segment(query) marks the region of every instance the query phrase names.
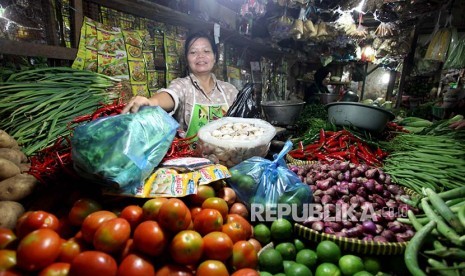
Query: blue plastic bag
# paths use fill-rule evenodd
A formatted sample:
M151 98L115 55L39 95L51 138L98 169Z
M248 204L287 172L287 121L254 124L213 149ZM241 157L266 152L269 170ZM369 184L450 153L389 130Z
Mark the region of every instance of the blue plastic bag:
M292 171L288 167L283 157L292 149L292 142L287 141L280 153L274 156L272 161L261 157L253 157L246 160L231 168L230 169L231 177L227 181L230 186L234 189L239 200L243 202L249 209L252 220L273 219L281 217L297 220L306 204L310 204L312 200L312 193L310 187L306 184L302 183L298 176ZM269 217L271 213L276 217Z
M127 192L148 178L155 168L161 161L170 147L180 124L160 107L146 107L142 108L136 113L122 114L104 117L76 127L71 140L72 151L71 152L75 170L82 176L105 186L122 190Z

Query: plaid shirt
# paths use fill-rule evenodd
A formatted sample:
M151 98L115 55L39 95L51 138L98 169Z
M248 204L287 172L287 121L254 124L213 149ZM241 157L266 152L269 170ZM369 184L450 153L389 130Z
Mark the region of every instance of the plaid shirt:
M174 113L174 117L179 123L181 128L185 131L187 131L188 125L191 117L192 109L194 102L194 92L195 94L195 99L196 103L209 105L216 104L224 104L224 98L219 88L220 87L224 92L228 105L231 106L235 99L239 91L232 84L217 79L213 73L212 75L214 83L214 88L211 94L207 95L200 87L198 79L191 73L189 76L172 80L168 87L160 89L159 92L163 91L169 93L174 100L175 104Z

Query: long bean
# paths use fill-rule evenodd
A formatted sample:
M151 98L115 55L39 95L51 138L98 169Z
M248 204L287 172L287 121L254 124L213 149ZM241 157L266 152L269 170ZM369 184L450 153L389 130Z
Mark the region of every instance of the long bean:
M460 237L455 230L448 226L440 216L436 214L427 201L427 198L423 198L421 201L421 206L424 212L431 220L431 221L435 221L436 224L437 222L437 231L447 238L454 244L460 246L462 246L462 242L460 239Z
M404 260L407 267L410 272L413 276L426 276L426 273L420 268L418 260L418 253L426 239L431 232L436 226L436 222L432 220L429 222L418 231L415 234L409 242L406 247L404 255Z
M431 203L432 205L438 213L438 214L442 216L456 232L460 234L464 232L464 228L461 224L456 214L453 213L451 209L447 206L443 199L442 199L431 189L426 187L425 191L426 195Z

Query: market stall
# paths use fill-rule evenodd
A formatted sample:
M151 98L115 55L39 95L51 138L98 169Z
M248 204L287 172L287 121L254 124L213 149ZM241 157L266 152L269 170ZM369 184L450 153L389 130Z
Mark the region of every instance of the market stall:
M89 1L62 1L48 10L48 20L37 16L43 7L32 2L0 1L1 54L0 101L0 275L352 275L462 275L465 270L465 197L464 102L463 25L452 18L464 1L364 1L359 5L353 1L214 1ZM134 96L152 96L182 75L187 62L183 57L183 44L189 31L206 27L217 41L219 57L214 71L218 79L231 83L239 93L225 115L208 111L214 119L203 124L195 135L185 136L178 121L160 106L147 106L135 112L121 113ZM314 74L321 66L328 70L328 93L317 93L312 102L303 102L305 90L315 83ZM22 60L20 50L40 44L30 52L35 55ZM69 15L69 5L85 10L77 18ZM21 21L21 7L28 12L31 22Z

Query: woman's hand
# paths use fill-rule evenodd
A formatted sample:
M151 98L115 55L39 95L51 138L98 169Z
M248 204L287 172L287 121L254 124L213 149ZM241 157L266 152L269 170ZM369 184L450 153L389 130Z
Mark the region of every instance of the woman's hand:
M121 112L122 114L131 113L135 113L143 106L149 106L151 105L151 101L147 98L142 96L135 96L128 102Z

